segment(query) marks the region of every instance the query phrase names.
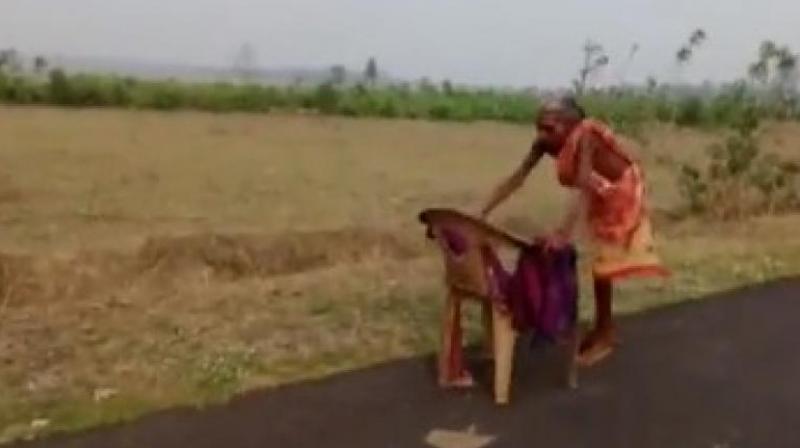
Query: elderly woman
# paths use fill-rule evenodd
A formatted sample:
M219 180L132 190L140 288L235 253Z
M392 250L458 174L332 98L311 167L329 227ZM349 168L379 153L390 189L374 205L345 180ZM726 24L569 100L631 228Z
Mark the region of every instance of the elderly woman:
M486 218L491 211L522 185L525 179L546 153L555 160L560 185L576 191L575 198L561 224L555 232L545 238L545 244L554 247L571 241L578 223L585 224L593 252L592 273L594 281L595 313L594 327L582 340L577 362L581 365L591 365L611 355L615 342L615 328L612 316L613 285L615 281L634 276L665 276L669 273L661 263L654 249L652 233L646 205L645 183L641 167L631 156L611 130L599 122L587 118L578 104L571 97L546 102L539 112L536 123L537 137L526 157L514 173L497 187L481 211L482 218Z

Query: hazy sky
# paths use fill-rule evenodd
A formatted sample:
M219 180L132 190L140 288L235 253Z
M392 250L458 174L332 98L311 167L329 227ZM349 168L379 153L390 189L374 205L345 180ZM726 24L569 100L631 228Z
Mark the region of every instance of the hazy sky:
M131 58L191 64L231 65L238 48L247 41L257 49L259 65L270 67L299 66L325 66L341 63L360 70L369 56L376 55L380 68L394 75L409 78L449 79L470 83L550 86L570 83L579 65L581 44L589 37L603 43L613 61L600 80L613 81L623 74L626 80L640 80L651 74L664 80L726 80L741 76L763 39L770 38L800 51L800 0L313 0L0 0L0 45L34 53ZM689 68L682 72L675 70L674 53L695 27L704 27L710 37ZM627 53L635 41L642 48L626 70Z

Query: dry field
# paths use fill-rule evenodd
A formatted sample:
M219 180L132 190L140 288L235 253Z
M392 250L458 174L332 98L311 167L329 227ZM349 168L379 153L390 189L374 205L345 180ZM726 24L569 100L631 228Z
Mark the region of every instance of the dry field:
M491 123L447 124L292 116L0 108L0 441L57 429L71 430L132 417L167 405L208 403L251 388L284 383L434 350L441 297L438 257L425 240L415 215L426 206L447 206L475 210L494 184L516 166L531 142L532 128ZM624 286L615 307L621 313L702 297L705 293L800 272L800 216L779 216L726 224L668 218L678 203L672 161L702 157L704 147L720 135L658 126L650 128L637 152L646 165L662 251L675 275L668 283L637 283ZM544 163L523 190L493 216L495 223L528 236L558 219L564 193L557 187L549 163ZM800 125L770 125L763 140L764 147L785 154L798 154ZM584 317L591 301L583 295Z

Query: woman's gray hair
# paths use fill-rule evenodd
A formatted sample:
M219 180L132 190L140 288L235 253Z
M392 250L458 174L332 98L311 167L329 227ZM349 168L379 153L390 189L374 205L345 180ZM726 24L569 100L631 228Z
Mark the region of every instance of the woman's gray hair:
M584 110L579 104L575 98L571 96L562 96L564 97L552 98L545 101L540 108L538 116L540 118L546 115L557 115L566 119L571 120L580 121L586 118L586 114Z

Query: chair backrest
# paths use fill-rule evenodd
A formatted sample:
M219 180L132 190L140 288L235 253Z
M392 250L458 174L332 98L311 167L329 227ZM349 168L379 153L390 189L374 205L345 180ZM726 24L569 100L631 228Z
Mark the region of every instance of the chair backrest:
M428 236L435 239L442 250L445 266L445 280L450 288L454 288L464 293L486 298L491 294L491 285L487 269L485 251L490 250L498 254L509 249L516 253L529 245L520 238L498 229L478 219L452 209L425 209L418 218L427 226Z

